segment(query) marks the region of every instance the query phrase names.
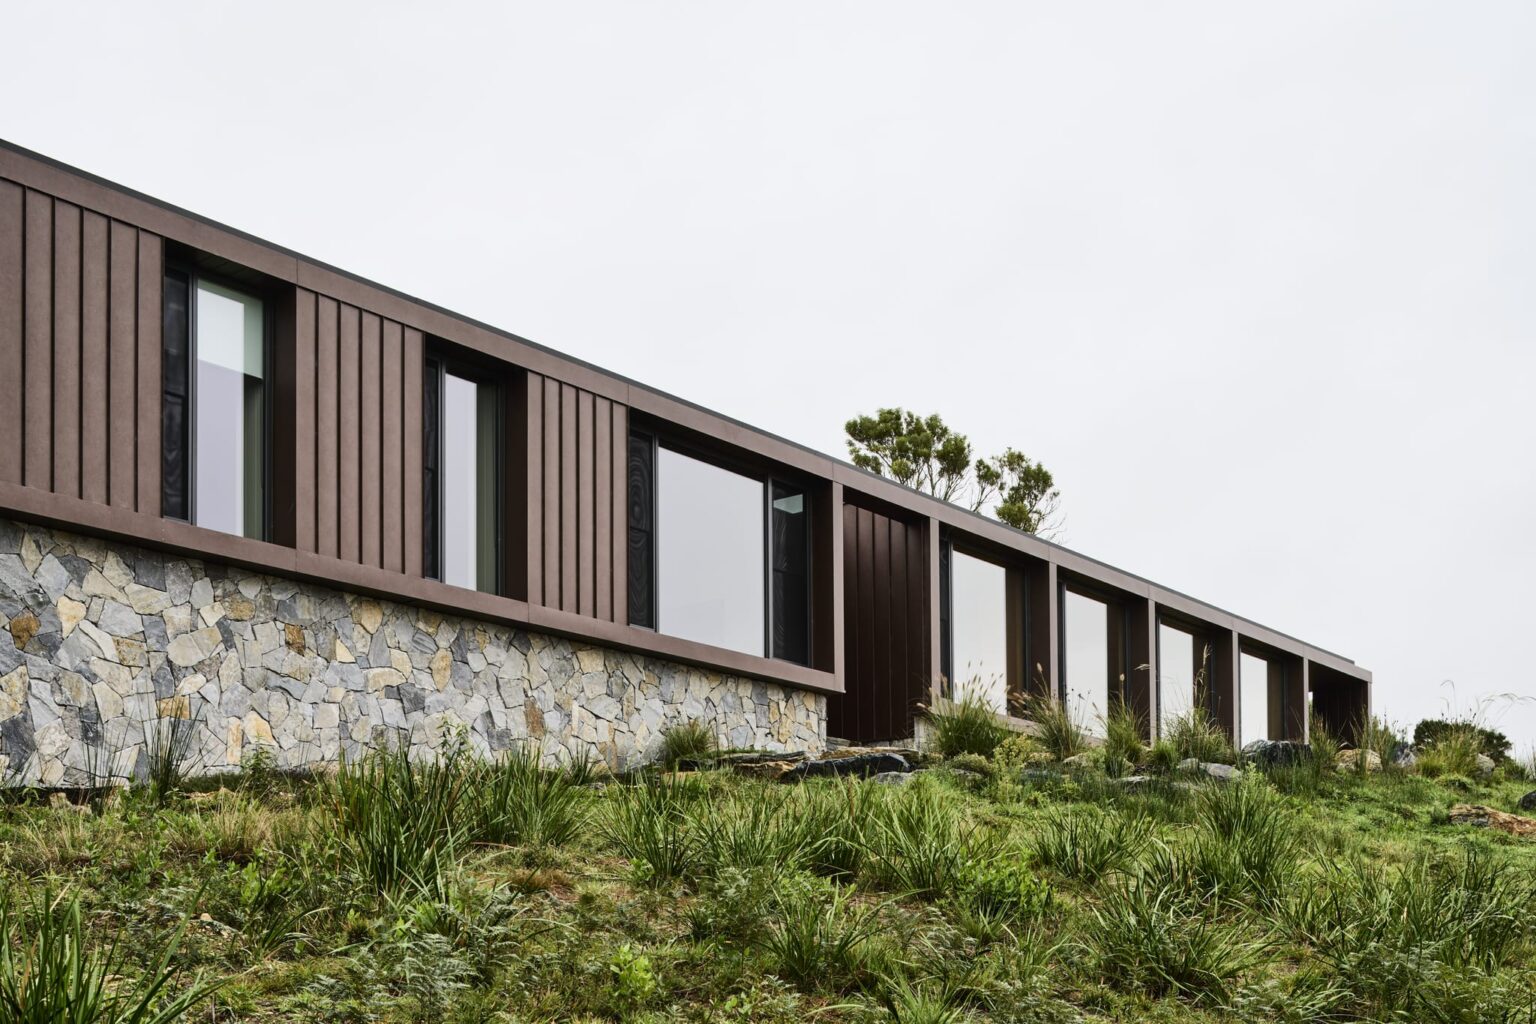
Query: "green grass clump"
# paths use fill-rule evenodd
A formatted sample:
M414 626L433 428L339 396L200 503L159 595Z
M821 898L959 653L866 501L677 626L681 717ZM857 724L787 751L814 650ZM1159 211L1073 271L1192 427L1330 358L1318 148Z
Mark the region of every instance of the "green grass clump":
M1174 718L1165 728L1165 735L1177 753L1180 760L1192 758L1204 762L1232 764L1237 760L1236 753L1226 733L1205 708L1197 707L1184 714Z
M1033 853L1036 863L1065 877L1086 884L1093 884L1111 872L1129 870L1151 837L1146 820L1088 807L1069 809L1054 813L1040 824L1034 838Z
M1064 702L1038 695L1027 698L1025 712L1026 718L1035 724L1035 742L1056 760L1061 761L1085 751L1088 746L1087 736L1075 720Z
M657 762L666 770L675 770L685 762L702 762L711 760L719 754L719 745L715 734L708 724L697 720L689 720L672 725L665 730L656 757Z
M115 935L103 946L90 944L78 894L54 894L45 890L34 894L30 902L0 903L0 1020L24 1024L165 1024L185 1018L217 988L219 983L196 981L178 989L179 972L174 963L184 930L179 928L152 953L145 968L137 969L121 934Z
M949 703L931 712L928 719L931 730L930 742L933 750L947 758L963 755L973 755L990 759L1001 742L1009 736L1011 731L999 722L996 714L976 695L968 695L958 703Z
M466 805L468 835L477 842L544 847L561 846L571 841L587 822L585 795L574 782L570 770L543 768L537 750L525 747L510 751L496 761L473 766L469 770Z

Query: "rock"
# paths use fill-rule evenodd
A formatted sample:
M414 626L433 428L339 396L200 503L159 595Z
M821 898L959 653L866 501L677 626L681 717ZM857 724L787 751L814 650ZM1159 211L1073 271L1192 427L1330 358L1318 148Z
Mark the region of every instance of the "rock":
M879 751L869 751L805 761L797 764L782 776L789 782L814 777L838 777L857 776L866 778L878 774L890 772L907 773L912 771L912 764L902 755Z
M1243 760L1263 768L1293 765L1304 761L1310 754L1310 746L1304 743L1288 740L1276 740L1261 739L1252 741L1243 747L1241 752Z
M1117 787L1127 789L1138 789L1147 787L1156 781L1151 777L1143 775L1133 775L1111 779L1109 783Z
M1476 766L1476 772L1478 776L1485 779L1491 776L1495 769L1496 765L1493 759L1484 753L1478 753L1475 760Z
M747 765L773 763L796 763L806 759L805 751L788 751L783 753L762 751L748 751L746 752L732 752L720 754L715 760L722 765Z
M1233 781L1241 777L1241 772L1232 766L1214 762L1202 762L1193 758L1189 758L1179 762L1178 769L1183 772L1204 774L1211 779L1224 782Z
M1338 756L1337 765L1337 771L1343 772L1359 771L1362 755L1365 760L1365 771L1370 772L1377 772L1382 770L1382 761L1380 755L1374 750L1349 749L1341 751Z
M84 815L91 815L91 809L88 804L75 804L71 802L66 794L61 792L55 792L50 794L48 802L50 809Z
M1042 767L1023 767L1018 774L1018 781L1023 784L1047 784L1060 781L1062 777L1061 773Z
M1412 769L1417 763L1417 754L1412 745L1405 743L1397 743L1392 750L1390 760L1394 766L1403 769Z
M13 639L13 644L17 651L22 651L40 629L40 622L36 615L29 611L25 611L11 619L9 626Z
M1073 769L1088 769L1097 766L1097 758L1094 751L1085 751L1061 760L1061 766Z
M1520 837L1536 838L1536 819L1526 818L1500 811L1486 806L1458 804L1452 807L1449 812L1449 822L1453 824L1492 828Z
M1526 811L1536 811L1536 789L1525 794L1521 799L1518 804L1519 809Z
M880 772L870 777L871 782L886 785L904 785L911 781L916 773L896 771Z

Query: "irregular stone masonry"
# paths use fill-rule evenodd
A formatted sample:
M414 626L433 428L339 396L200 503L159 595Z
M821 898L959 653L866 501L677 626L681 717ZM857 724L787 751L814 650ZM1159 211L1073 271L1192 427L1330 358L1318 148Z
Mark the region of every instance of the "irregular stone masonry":
M620 767L648 758L668 725L695 719L711 724L723 746L819 752L825 747L826 698L818 694L410 606L0 519L0 770L10 784L73 786L145 774L154 733L173 718L192 722L190 765L204 773L234 769L256 750L268 751L278 767L300 767L355 756L384 744L410 743L412 750L430 755L458 734L485 756L533 742L548 762L587 755Z

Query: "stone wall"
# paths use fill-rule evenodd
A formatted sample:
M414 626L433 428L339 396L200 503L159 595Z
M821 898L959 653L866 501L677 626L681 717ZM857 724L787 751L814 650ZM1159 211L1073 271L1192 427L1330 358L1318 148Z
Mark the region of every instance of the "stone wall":
M647 758L668 725L689 719L709 722L727 746L818 752L825 746L825 696L246 571L0 519L0 769L11 784L82 785L105 776L143 775L149 746L173 718L191 722L192 762L201 771L231 770L257 749L268 750L279 766L297 767L399 741L429 753L457 731L486 756L531 741L549 761L583 753L620 767Z

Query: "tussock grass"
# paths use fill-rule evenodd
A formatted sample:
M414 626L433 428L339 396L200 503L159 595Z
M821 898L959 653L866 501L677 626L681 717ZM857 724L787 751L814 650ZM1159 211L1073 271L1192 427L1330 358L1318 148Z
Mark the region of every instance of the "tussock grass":
M670 726L664 731L655 760L666 770L674 770L685 761L707 761L719 754L719 743L713 730L708 724L697 720L689 720Z
M963 700L944 704L930 712L928 719L931 730L930 744L933 750L947 758L970 754L990 759L999 746L1012 732L999 722L995 713L977 696L967 695Z

